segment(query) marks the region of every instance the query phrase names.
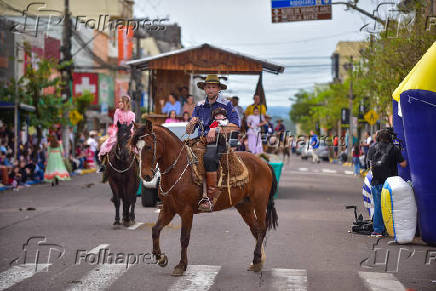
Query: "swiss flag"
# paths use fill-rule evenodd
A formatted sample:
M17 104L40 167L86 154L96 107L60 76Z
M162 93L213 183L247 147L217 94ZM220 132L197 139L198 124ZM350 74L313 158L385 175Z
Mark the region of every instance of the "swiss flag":
M91 73L73 72L73 96L80 96L86 90L93 94L94 94L94 99L92 103L91 101L91 105L98 105L99 96L98 93L99 93L98 88L99 88L98 75L97 73Z

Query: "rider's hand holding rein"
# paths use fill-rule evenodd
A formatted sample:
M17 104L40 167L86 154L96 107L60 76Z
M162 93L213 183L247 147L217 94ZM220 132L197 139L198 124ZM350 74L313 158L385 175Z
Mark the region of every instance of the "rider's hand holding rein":
M194 132L195 128L195 126L199 121L198 117L192 117L191 121L186 125L186 133L188 134L192 134Z

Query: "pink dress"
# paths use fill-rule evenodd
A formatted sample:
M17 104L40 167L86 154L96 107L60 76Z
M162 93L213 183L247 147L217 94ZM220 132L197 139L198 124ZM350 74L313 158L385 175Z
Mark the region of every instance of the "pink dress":
M112 148L115 143L116 145L117 139L117 122L123 123L125 124L129 124L135 121L135 113L131 111L124 111L117 109L116 110L114 114L114 123L112 127L108 130L109 138L100 146L100 150L99 155L100 157L108 153ZM133 126L132 128L132 133L133 131Z

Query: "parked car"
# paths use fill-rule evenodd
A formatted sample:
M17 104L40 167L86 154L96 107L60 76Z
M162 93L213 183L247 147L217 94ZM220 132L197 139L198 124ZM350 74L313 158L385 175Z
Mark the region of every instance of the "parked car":
M160 180L160 172L156 170L156 173L152 180L148 182L143 180L141 195L141 203L143 207L154 207L159 200L158 195L158 187ZM180 123L165 123L161 125L165 127L171 131L181 140L185 132L187 122L182 122ZM195 137L198 135L198 131L196 129L195 132L190 136Z
M313 149L312 145L308 144L305 144L302 148L301 155L301 159L307 159L308 157L312 157L312 153Z
M298 141L296 145L296 148L295 152L297 156L298 154L298 156L302 154L301 153L306 144L305 141Z
M329 161L330 155L330 151L328 146L325 141L326 140L321 140L319 146L317 150L318 157L323 160L325 161Z
M319 158L325 161L329 161L330 151L329 153L329 148L326 143L325 140L321 140L320 139L318 149L317 147L316 152ZM312 157L313 149L312 145L306 145L303 149L301 153L301 158L303 159L307 159L308 157Z

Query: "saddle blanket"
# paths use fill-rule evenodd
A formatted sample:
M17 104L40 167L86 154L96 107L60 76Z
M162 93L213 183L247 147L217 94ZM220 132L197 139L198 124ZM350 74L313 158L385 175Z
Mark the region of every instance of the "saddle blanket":
M249 180L248 170L241 159L233 150L229 149L226 153L221 154L218 170L218 188L224 188L229 184L230 187L241 187L246 184ZM192 169L193 167L192 175L194 182L198 185L202 186L205 175L205 171L203 157L206 151L206 142L201 139L194 139L186 142L189 157L197 160L198 162L193 164Z

